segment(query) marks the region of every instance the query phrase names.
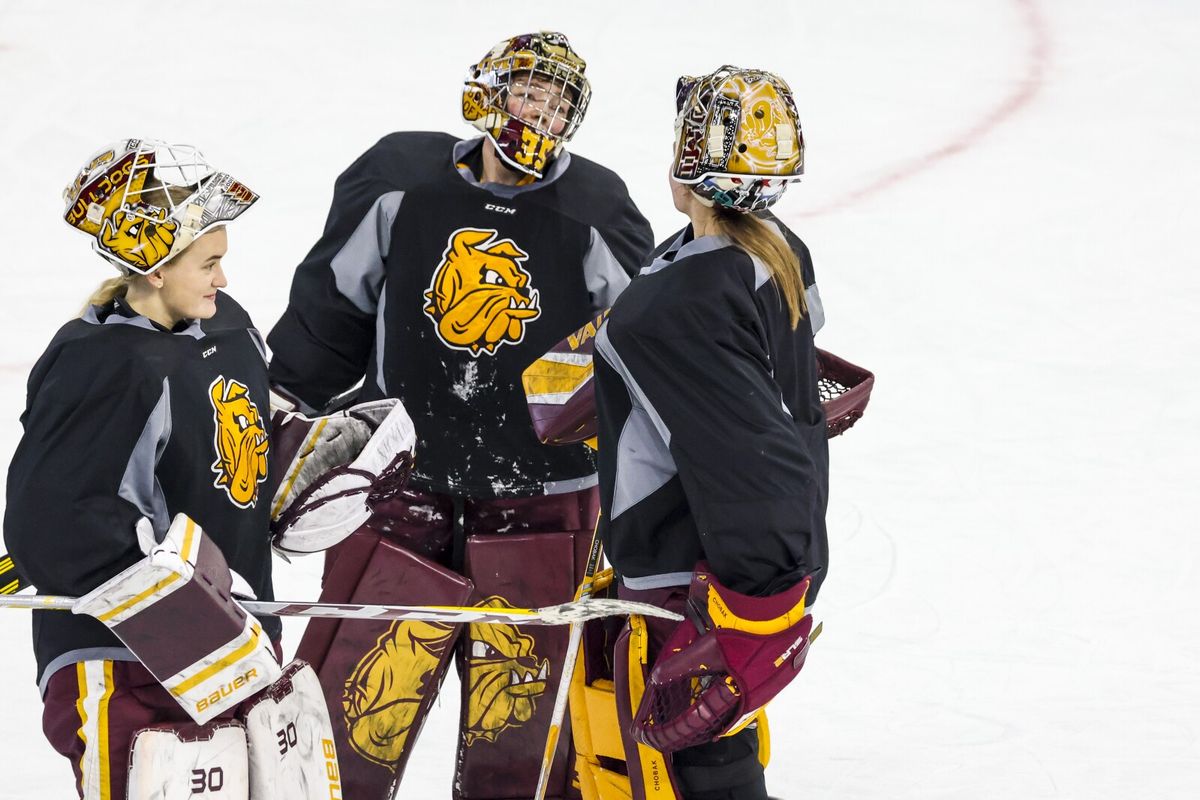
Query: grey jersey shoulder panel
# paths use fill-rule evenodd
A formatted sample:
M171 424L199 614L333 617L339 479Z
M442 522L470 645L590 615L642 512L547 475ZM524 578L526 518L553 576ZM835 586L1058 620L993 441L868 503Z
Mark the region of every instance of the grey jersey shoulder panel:
M619 295L630 284L630 279L596 228L591 226L589 247L583 263L584 278L594 309L598 310L610 307Z
M622 378L630 395L632 408L620 435L617 445L615 480L612 506L609 516L610 522L659 489L679 472L669 449L670 432L612 345L607 333L607 325L602 327L596 338L596 350Z
M82 321L90 324L103 325L127 325L156 332L166 332L157 327L145 316L126 317L120 314L109 314L102 322L97 314L101 307L90 304L81 317ZM203 339L206 335L202 328L199 320L190 320L188 325L184 330L170 332L174 335L190 336L198 340Z
M386 280L380 284L378 308L376 314L376 342L374 355L376 368L375 382L382 396L388 396L384 372L384 357L387 333L385 318L386 297L383 290Z
M170 524L165 495L156 475L156 469L171 436L172 426L169 379L164 377L161 396L151 412L131 453L118 488L118 496L133 504L141 514L151 520L157 542L162 540Z
M671 245L648 265L641 270L640 274L652 274L663 269L679 260L692 256L732 246L733 242L725 235L712 235L700 237L683 244L685 234L681 233Z
M265 340L260 331L256 328L251 327L246 329L253 343L263 359L264 364L269 364L269 357L266 345Z
M384 278L385 260L390 249L393 224L405 192L398 190L379 195L354 232L330 262L338 291L363 313L374 315L379 300Z
M805 296L811 328L814 335L825 326L825 313L819 289L816 283L805 288Z

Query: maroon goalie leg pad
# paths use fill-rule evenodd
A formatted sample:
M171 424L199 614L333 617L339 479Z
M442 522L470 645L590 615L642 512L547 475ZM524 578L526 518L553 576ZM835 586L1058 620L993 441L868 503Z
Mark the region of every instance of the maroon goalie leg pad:
M457 777L454 796L457 800L504 800L534 796L569 638L569 627L529 627L469 625L460 647L463 654L462 709ZM535 607L565 602L575 594L592 535L590 529L585 537L571 532L472 536L467 540L466 571L476 585L475 603L498 607ZM581 797L575 780L569 722L565 716L546 795L555 800Z
M327 626L309 626L297 656L324 653L316 668L329 709L343 782L343 797L359 800L390 800L401 779L409 755L442 682L462 626L417 621L335 620L331 636ZM473 589L470 580L363 529L350 536L328 571L320 600L327 602L423 605L467 605Z

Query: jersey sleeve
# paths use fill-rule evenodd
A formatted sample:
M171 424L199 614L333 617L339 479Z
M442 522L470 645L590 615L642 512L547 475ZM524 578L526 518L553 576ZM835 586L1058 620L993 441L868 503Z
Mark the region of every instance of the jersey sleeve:
M384 277L384 265L390 246L391 228L404 193L382 177L381 146L377 145L352 164L336 181L332 203L322 235L295 271L286 310L267 337L273 355L269 370L272 383L280 385L313 409L323 408L330 399L353 386L365 373L374 339L376 314Z
M153 484L154 452L169 414L166 381L140 376L134 363L114 366L92 347L80 346L44 356L31 377L23 434L9 468L3 538L19 572L44 593L77 596L87 592L142 557L134 526L141 516L155 513L153 496L147 496L143 487ZM133 458L141 440L148 462L139 464Z
M597 228L600 236L607 248L627 275L633 278L648 261L648 257L654 246L653 232L648 221L636 206L623 183L619 183L620 191L615 199L612 212Z
M807 431L795 425L772 375L772 367L748 286L728 286L664 308L658 323L651 330L624 331L610 326L606 358L621 375L633 401L646 412L670 452L710 566L724 583L747 594L769 594L780 590L819 567L822 527L814 517L817 512L815 463L806 444Z

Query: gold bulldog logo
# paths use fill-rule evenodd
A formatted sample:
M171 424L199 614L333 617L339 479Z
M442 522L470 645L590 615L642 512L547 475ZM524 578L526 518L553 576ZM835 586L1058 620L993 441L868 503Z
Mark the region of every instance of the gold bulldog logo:
M482 739L493 743L503 730L528 722L533 715L537 698L546 693L549 659L538 659L533 649L535 643L533 637L520 632L516 626L504 624L473 624L468 626L467 678L469 695L465 739L467 747ZM502 597L492 596L480 603L479 607L512 608Z
M518 344L523 340L526 325L540 316L539 292L529 286L530 276L521 264L530 257L509 239L499 239L497 230L464 228L452 233L441 261L424 296L427 301L423 311L434 322L437 335L448 347L468 351L474 358L485 352L490 355L502 344Z
M218 457L210 467L217 476L213 486L224 489L233 504L243 508L253 507L258 497L259 485L266 479L268 459L268 440L258 409L249 396L248 388L235 380L219 377L208 387L216 425L214 444Z
M149 270L169 254L174 243L179 226L176 222L168 220L166 209L155 207L138 212L128 206L124 206L110 218L104 219L99 239L104 248L128 262L144 270Z
M404 751L407 739L421 702L439 689L431 678L453 635L453 627L444 624L416 621L397 621L362 658L345 684L343 706L350 744L357 754L372 762L393 770Z

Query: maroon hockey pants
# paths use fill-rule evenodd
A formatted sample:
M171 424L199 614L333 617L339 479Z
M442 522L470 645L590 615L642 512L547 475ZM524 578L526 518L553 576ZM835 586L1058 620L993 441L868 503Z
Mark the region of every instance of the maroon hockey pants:
M47 683L42 720L43 732L53 748L72 762L78 796L84 800L122 800L126 798L131 745L135 734L142 729L157 725L191 723L191 718L140 662L93 660L68 665L55 672ZM217 719L232 719L237 709L231 709ZM281 658L280 644L273 642L276 657Z

